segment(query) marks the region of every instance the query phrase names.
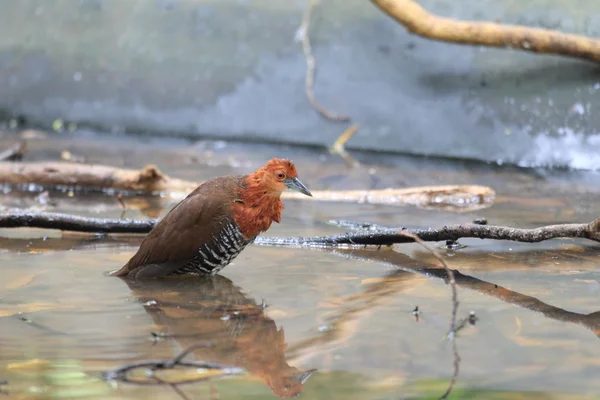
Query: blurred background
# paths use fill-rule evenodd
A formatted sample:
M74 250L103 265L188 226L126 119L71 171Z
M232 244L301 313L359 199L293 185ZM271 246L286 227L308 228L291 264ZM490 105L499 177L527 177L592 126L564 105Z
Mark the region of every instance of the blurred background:
M304 91L306 64L301 45L296 39L308 1L234 0L31 0L0 0L0 119L5 125L12 119L49 129L57 118L108 132L130 131L146 134L329 146L342 131L341 125L323 118L309 107ZM516 50L463 46L433 41L409 34L405 28L384 14L368 0L322 0L313 5L309 37L318 63L314 87L316 98L326 108L348 115L362 127L347 148L469 159L526 166L552 166L594 170L600 167L599 113L594 108L600 85L597 65L557 56L537 55ZM585 0L477 1L420 0L419 4L433 14L464 20L499 21L594 36L598 35L600 15L594 2Z

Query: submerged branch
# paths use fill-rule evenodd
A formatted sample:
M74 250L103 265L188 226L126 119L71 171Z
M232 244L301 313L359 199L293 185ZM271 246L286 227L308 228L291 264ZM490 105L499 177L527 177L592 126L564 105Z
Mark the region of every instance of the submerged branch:
M92 190L114 190L154 195L159 194L166 194L172 199L181 200L201 183L172 178L160 171L156 166L148 165L140 170L124 169L109 166L63 162L21 163L0 162L0 184L29 188L31 185L52 188L56 187L81 188ZM294 192L287 191L282 193L282 198L306 201L361 203L418 207L430 209L443 209L451 211L471 211L492 206L496 194L490 187L474 185L444 185L395 189L338 191L312 190L313 198Z
M497 298L501 301L521 308L540 313L545 317L553 320L580 325L590 329L596 336L600 337L600 311L587 314L582 314L559 308L543 302L537 298L516 292L492 282L484 281L472 276L463 274L454 268L453 273L455 281L458 287L475 291L486 296ZM378 251L371 249L340 249L328 248L318 250L327 252L331 254L353 259L378 262L399 268L390 274L393 276L401 276L406 273L414 273L430 278L441 279L448 283L449 276L444 268L416 259L395 251ZM383 282L389 284L394 281L390 279Z
M202 342L191 346L184 350L177 356L171 360L151 361L145 361L128 364L117 369L103 372L102 375L103 379L118 381L143 385L162 385L166 384L175 387L177 385L209 380L220 377L243 374L245 370L241 368L223 365L216 363L185 361L183 360L190 352L199 347L206 347L211 345L203 342ZM159 376L155 375L157 371L174 370L179 367L182 368L188 368L193 371L197 371L197 376L191 377L182 374L182 379L174 382L168 382ZM142 374L135 374L136 369L145 372Z
M410 32L429 39L453 43L494 47L509 47L529 52L562 55L600 63L600 40L584 36L564 33L552 30L487 22L462 21L436 16L428 12L413 0L371 0L375 5L402 25Z
M443 266L448 278L452 293L452 309L450 321L450 327L448 337L452 341L452 345L454 361L454 371L449 385L446 391L440 399L447 399L452 392L458 378L460 367L460 356L458 352L455 335L457 330L456 323L456 319L459 305L457 289L454 274L438 251L428 245L416 235L406 232L402 232L399 234L406 236L419 244L434 256Z

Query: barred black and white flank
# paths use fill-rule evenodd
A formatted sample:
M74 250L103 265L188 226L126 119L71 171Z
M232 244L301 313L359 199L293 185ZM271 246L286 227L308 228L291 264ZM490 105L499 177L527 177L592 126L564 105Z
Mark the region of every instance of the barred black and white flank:
M218 236L214 236L213 240L204 244L198 251L198 255L191 260L183 267L173 272L172 275L179 275L188 273L197 275L216 274L231 262L234 258L238 256L243 249L255 240L246 240L235 223L228 223Z

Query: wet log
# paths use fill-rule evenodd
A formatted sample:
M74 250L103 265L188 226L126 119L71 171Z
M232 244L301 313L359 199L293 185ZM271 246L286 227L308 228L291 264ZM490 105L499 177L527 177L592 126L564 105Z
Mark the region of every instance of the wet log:
M52 188L57 187L84 188L101 190L114 189L122 191L140 192L154 194L169 191L178 191L189 192L196 187L195 183L172 178L163 173L155 165L148 165L140 170L124 169L109 166L64 162L16 163L0 162L0 183L17 186L36 185Z
M600 40L580 35L568 34L546 29L487 22L462 21L436 16L428 12L413 0L370 0L380 9L405 27L410 32L429 39L452 43L496 47L508 47L529 52L560 55L587 60L596 63L600 62Z
M0 162L0 184L26 188L30 185L36 185L50 189L58 187L81 188L96 190L113 190L151 195L162 194L176 200L182 199L201 183L172 178L162 172L155 165L148 165L140 170L124 169L109 166L64 162L18 163ZM309 201L363 203L402 206L414 206L430 209L442 209L450 211L472 211L491 206L495 198L495 191L487 186L469 185L444 185L406 188L400 189L331 191L312 191L313 198L292 192L284 192L281 198Z

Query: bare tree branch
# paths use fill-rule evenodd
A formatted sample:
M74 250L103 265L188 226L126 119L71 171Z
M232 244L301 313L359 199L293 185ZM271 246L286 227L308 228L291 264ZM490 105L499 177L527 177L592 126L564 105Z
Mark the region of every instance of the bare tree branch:
M530 52L562 55L591 61L596 63L600 62L600 40L593 38L543 29L486 22L464 21L458 21L433 15L428 12L413 0L370 0L380 9L405 27L410 32L429 39L453 43L494 47L509 47Z
M262 245L307 247L322 247L352 245L388 245L415 242L409 235L415 235L425 242L455 240L462 238L475 238L534 243L556 238L582 238L600 242L600 218L588 224L565 224L551 225L528 229L489 225L467 224L445 226L441 228L393 229L372 230L364 232L355 232L329 236L301 237L258 237L254 243ZM70 231L104 233L147 233L153 228L157 220L153 219L145 220L102 219L56 213L30 212L15 210L0 212L0 228L30 227Z
M568 224L550 225L529 229L490 225L466 224L445 226L441 228L411 229L404 228L400 231L393 229L372 230L364 232L356 232L330 236L273 238L263 237L256 243L264 245L280 245L302 247L321 247L345 245L390 245L414 241L402 233L414 234L424 241L455 241L461 238L473 238L514 241L519 242L534 243L556 238L582 238L600 242L600 219L597 219L588 224Z
M107 219L92 218L58 213L38 213L24 212L16 210L12 210L0 213L0 227L6 228L27 227L32 227L46 229L54 229L66 231L70 231L96 233L147 233L153 228L157 221L153 219L143 220Z

